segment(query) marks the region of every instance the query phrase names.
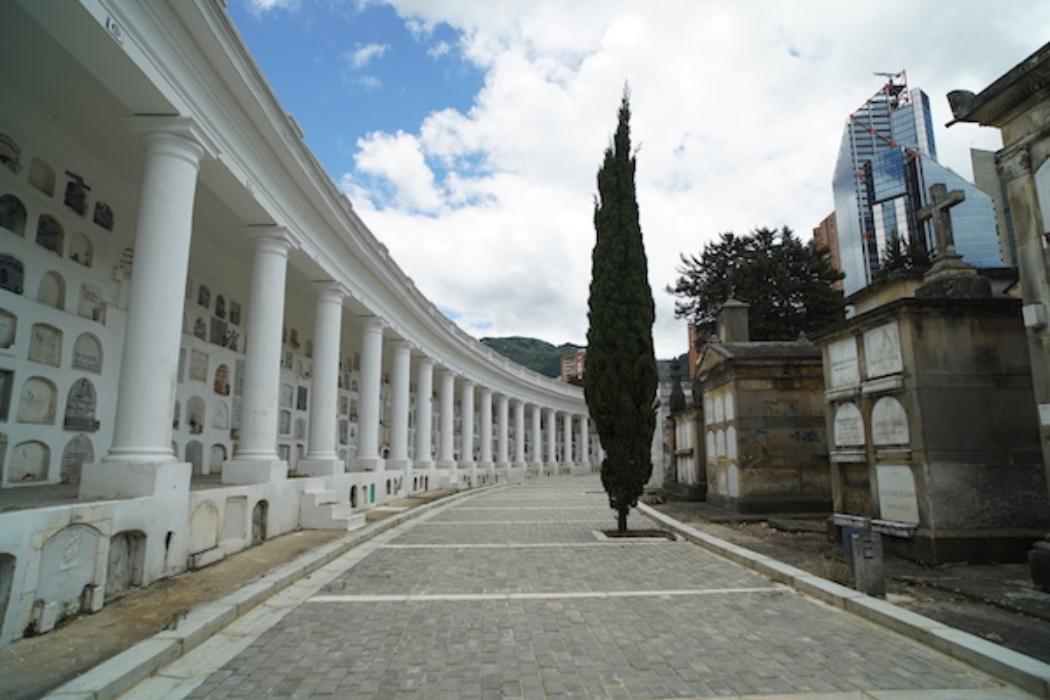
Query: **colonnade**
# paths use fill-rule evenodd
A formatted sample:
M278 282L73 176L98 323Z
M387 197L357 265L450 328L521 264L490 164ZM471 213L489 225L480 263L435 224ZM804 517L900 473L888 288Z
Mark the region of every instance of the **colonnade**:
M436 361L376 315L360 318L360 362L357 455L346 465L337 457L338 387L341 329L350 290L335 280L315 282L315 322L308 445L298 473L322 477L347 471L447 470L454 484L464 470L542 469L558 471L591 464L588 418L582 413L546 406L483 384ZM214 148L186 118L149 118L152 129L145 137L145 162L135 249L135 258L112 449L104 459L86 469L81 491L84 496L145 495L160 488L178 463L170 442L176 373L197 176L203 161L214 155ZM240 438L233 459L223 463L222 481L229 484L263 483L287 476L287 464L277 455L280 381L286 278L290 251L304 248L286 226L244 226L244 241L251 250L251 271ZM389 349L390 425L388 452L381 452L380 430L384 348ZM416 437L413 459L409 458L410 381L414 363ZM432 449L431 421L437 409L439 433L436 451ZM454 430L457 387L460 419L458 437ZM437 400L433 402L434 372L438 372ZM530 440L526 435L526 412L531 414ZM480 437L475 447L475 417Z

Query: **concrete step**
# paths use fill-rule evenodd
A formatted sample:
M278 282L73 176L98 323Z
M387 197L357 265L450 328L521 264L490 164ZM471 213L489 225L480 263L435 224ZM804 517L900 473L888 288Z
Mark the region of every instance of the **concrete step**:
M352 530L364 527L366 523L364 514L358 514L354 513L349 503L336 501L334 492L328 491L309 491L303 493L300 504L299 523L302 528L317 529Z

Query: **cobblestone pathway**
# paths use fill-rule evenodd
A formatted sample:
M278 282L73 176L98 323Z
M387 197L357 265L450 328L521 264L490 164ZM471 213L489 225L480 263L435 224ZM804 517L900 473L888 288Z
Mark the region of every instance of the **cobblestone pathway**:
M927 697L935 689L939 698L1022 697L1019 693L928 648L815 601L685 542L601 542L593 531L615 525L596 478L560 478L479 494L376 538L358 563L348 563L260 634L254 635L192 691L191 697L353 697L382 698L563 697L638 698L816 694L820 697ZM648 521L633 514L631 526L651 527Z

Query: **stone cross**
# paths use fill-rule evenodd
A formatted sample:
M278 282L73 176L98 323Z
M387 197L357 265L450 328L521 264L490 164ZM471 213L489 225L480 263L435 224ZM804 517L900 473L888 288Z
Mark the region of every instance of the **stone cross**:
M932 185L929 189L932 202L917 212L918 221L933 220L937 243L938 252L940 256L949 255L955 255L953 236L949 209L965 200L965 193L961 190L953 190L949 192L944 184L939 183Z

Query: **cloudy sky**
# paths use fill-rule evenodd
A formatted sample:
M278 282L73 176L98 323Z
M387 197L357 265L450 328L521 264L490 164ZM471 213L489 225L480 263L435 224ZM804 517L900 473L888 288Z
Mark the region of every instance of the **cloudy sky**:
M612 132L623 85L631 86L639 206L657 312L654 340L661 358L685 351L685 323L673 318L673 298L665 293L682 251L695 252L720 232L786 225L806 236L832 208L831 176L845 118L883 83L873 72L907 70L909 82L930 95L941 162L970 177L969 148L998 148L998 132L969 125L943 126L951 117L944 94L954 88L981 89L1050 38L1050 3L1044 1L978 2L703 2L451 0L234 0L229 6L235 22L282 102L303 126L308 142L371 229L428 297L473 335L530 335L556 343L585 341L595 175Z

